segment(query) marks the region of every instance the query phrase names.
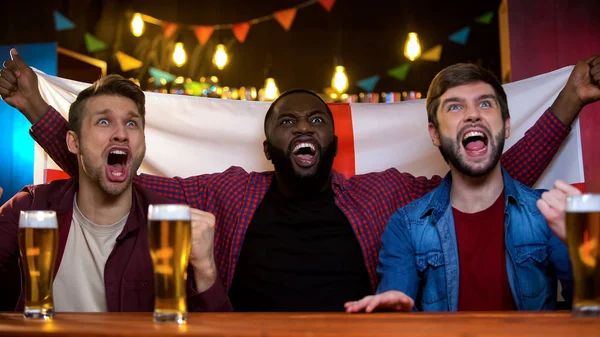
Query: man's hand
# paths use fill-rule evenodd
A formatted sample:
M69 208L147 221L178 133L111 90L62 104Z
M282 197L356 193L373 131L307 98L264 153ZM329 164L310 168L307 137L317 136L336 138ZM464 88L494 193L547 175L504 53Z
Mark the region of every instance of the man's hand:
M600 55L596 55L587 59L577 62L565 86L553 104L551 109L562 122L566 125L571 125L574 120L577 116L582 108L586 105L600 100Z
M377 308L381 308L392 309L398 311L411 311L414 305L414 300L402 292L391 290L392 291L387 291L377 295L367 296L358 301L350 302L345 303L346 312L351 313L364 311L368 313Z
M191 211L192 219L191 223L192 227L192 245L190 258L190 262L193 268L197 291L202 292L210 288L215 283L217 276L217 270L214 258L214 246L213 248L214 236L215 218L213 214L192 208Z
M43 99L39 91L37 75L20 57L16 49L12 48L10 52L11 60L4 61L3 67L0 71L0 97L7 103L20 111L32 124L36 122L48 111L48 105Z
M3 194L3 190L1 186L0 188L0 198L1 198Z
M554 185L554 189L544 192L541 197L536 203L537 207L545 218L550 228L557 237L562 241L566 243L566 226L565 221L566 213L565 209L568 196L580 195L581 191L561 180L557 180Z

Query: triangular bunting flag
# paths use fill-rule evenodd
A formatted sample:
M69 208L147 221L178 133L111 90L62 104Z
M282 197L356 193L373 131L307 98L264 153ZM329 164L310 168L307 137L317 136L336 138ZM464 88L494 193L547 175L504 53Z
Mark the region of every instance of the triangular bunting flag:
M167 72L161 70L150 66L149 71L150 75L156 79L157 81L155 82L159 82L161 78L164 78L168 84L169 83L172 82L175 78L176 76Z
M179 25L175 23L166 22L162 24L163 32L164 30L164 35L166 39L170 39L177 30L178 30L179 26Z
M475 18L475 21L479 23L486 24L490 24L494 16L494 12L493 11L489 11L491 12L488 12Z
M297 8L291 8L289 9L281 10L274 13L273 14L274 17L286 31L289 31L294 19L297 12Z
M248 22L242 22L244 23L233 24L232 29L234 35L240 43L244 42L249 31L251 24Z
M443 45L439 44L428 50L423 53L420 57L421 60L424 60L437 62L440 60L442 51L442 46Z
M319 0L319 3L325 8L327 12L330 12L335 3L335 0Z
M143 65L143 62L139 60L120 51L117 51L115 55L117 59L121 69L121 71L125 72L139 68Z
M369 92L373 92L375 87L378 82L380 78L379 74L371 77L363 79L357 82L357 85L362 88L366 91Z
M75 27L74 23L57 11L54 11L54 13L55 29L58 31L67 30L71 29Z
M203 45L209 40L211 36L214 31L214 27L212 26L194 26L194 32L200 44Z
M449 36L449 40L464 45L466 44L470 33L471 28L470 27L466 27Z
M105 42L99 39L93 35L89 33L85 33L84 37L86 46L88 52L91 53L103 50L107 48L108 46Z
M407 76L411 66L411 62L409 62L388 71L387 74L399 80L405 80Z

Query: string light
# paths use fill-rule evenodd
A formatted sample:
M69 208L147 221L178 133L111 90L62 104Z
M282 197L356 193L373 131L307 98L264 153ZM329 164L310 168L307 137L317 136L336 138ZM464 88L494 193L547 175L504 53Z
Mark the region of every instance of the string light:
M139 37L143 34L144 30L144 22L140 13L135 13L132 19L131 24L131 29L132 33L135 37Z
M265 82L264 95L264 99L270 101L272 101L276 99L279 95L279 90L275 82L274 78L267 78Z
M408 35L405 46L404 55L411 61L413 61L418 58L421 54L421 47L419 41L418 35L414 32L409 32Z
M217 45L213 59L213 63L216 65L219 70L222 70L225 66L226 65L228 60L228 56L226 48L223 44L218 44L220 45Z
M342 66L336 66L334 74L332 78L332 85L331 83L332 88L336 90L338 94L341 94L345 92L348 88L348 78L346 74L345 68Z
M179 67L183 66L186 62L187 60L187 56L182 42L177 42L173 53L173 60L178 67Z

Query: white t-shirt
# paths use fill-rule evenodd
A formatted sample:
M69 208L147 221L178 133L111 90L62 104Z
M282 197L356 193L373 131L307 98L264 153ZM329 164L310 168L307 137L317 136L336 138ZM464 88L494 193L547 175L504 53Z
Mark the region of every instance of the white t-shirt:
M61 262L53 284L53 292L55 311L60 312L107 312L107 306L104 281L104 270L106 262L116 242L116 239L122 231L128 218L128 214L116 223L109 225L95 225L80 212L75 197L74 201L72 222Z

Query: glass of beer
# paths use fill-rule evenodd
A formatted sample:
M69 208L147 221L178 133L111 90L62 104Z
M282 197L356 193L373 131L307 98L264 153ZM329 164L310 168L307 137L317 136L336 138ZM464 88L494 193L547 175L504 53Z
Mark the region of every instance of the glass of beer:
M600 233L600 194L583 194L567 198L566 216L567 243L571 262L573 267L574 285L573 312L575 316L600 316Z
M58 247L58 225L55 211L21 211L20 214L18 239L22 264L22 273L24 277L25 306L24 313L25 318L50 319L54 318L53 286L54 270Z
M186 323L188 316L186 298L187 270L191 248L191 214L189 206L176 204L149 205L148 219L149 223L149 249L153 261L155 280L155 299L154 322L176 322L180 324Z

